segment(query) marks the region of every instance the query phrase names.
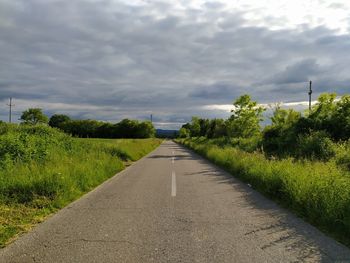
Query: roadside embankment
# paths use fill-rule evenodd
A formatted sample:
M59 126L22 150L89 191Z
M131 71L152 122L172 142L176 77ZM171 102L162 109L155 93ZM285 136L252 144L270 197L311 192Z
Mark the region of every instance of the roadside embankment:
M295 212L298 215L327 233L349 246L350 242L350 174L346 171L341 169L333 162L324 162L301 160L295 160L291 158L276 160L268 159L261 153L249 153L230 146L220 146L216 145L210 140L203 138L188 138L175 140L210 160L219 166L224 168L233 175L248 183L255 189Z

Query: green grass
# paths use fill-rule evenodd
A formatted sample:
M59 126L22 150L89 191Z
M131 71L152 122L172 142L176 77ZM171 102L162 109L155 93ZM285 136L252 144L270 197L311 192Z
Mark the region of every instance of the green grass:
M125 161L129 160L136 161L152 150L159 145L162 140L158 139L117 139L113 140L109 139L89 139L79 138L75 139L83 142L87 142L91 145L95 145L95 146L99 147L103 144L107 152L110 152L113 156L117 156Z
M0 127L0 247L4 246L12 240L19 234L26 231L49 215L73 201L125 168L130 162L135 161L154 149L162 142L158 139L80 139L72 138L56 130L46 127L30 127Z
M350 175L348 171L340 168L335 162L322 162L290 159L272 160L266 159L264 155L258 152L252 153L245 152L232 146L216 145L215 141L202 138L195 138L193 139L180 139L179 142L187 146L225 169L245 182L250 183L252 187L286 207L291 209L300 216L345 244L350 246Z

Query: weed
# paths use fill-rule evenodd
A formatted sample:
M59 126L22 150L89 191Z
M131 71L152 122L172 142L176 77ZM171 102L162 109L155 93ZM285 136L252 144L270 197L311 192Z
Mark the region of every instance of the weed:
M334 236L346 244L350 245L350 176L349 172L342 169L338 166L334 160L327 162L301 160L297 160L290 158L279 160L266 159L262 153L249 153L231 146L218 146L211 140L201 138L193 139L179 139L178 141L199 153L244 181L250 184L256 189L273 199L290 208L303 218ZM342 160L347 164L348 160L345 156Z
M155 148L162 142L158 139L83 139L73 138L55 129L44 126L30 126L8 125L1 124L0 129L0 236L0 248L19 233L25 231L36 222L38 217L42 218L66 205L92 189L124 168L124 162L137 160Z

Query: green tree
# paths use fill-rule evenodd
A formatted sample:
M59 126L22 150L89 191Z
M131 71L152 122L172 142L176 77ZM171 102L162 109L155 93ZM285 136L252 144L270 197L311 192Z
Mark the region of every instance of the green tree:
M320 130L327 130L331 129L333 116L337 107L336 101L336 93L322 93L318 98L317 103L313 106L311 111L308 117L310 120L312 127L310 127L311 129Z
M202 136L206 136L206 135L208 131L210 122L209 119L201 119L200 117L199 121L200 129L200 134L198 135Z
M336 93L322 93L318 98L317 103L313 106L310 114L309 117L310 118L317 120L321 122L327 119L330 119L336 108L336 102L335 104L336 97Z
M334 139L339 140L346 140L350 139L350 95L345 95L341 97L341 99L336 103L336 107L332 116L331 122L328 131L332 136Z
M222 119L213 119L209 121L209 123L206 135L209 138L217 138L221 137L226 136L226 128L225 121Z
M20 118L21 121L25 124L29 124L33 125L40 124L47 124L48 120L48 118L47 116L43 114L42 109L38 108L29 108L29 109L23 112Z
M150 138L155 137L156 131L153 125L150 121L145 121L137 123L136 127L137 130L135 134L135 138Z
M60 128L61 124L65 122L67 122L71 120L69 116L62 114L56 114L52 115L49 121L49 126L57 128Z
M117 126L117 131L118 137L125 138L135 138L135 131L137 130L138 122L135 120L123 119L123 120L118 123L117 122L116 128Z
M265 108L258 106L257 102L251 100L250 96L246 94L241 96L233 103L234 107L232 114L228 121L228 132L229 136L233 137L237 137L248 138L259 134L260 130L260 121L262 121L262 115L265 110Z
M200 120L199 118L194 116L191 121L190 126L190 135L191 137L195 137L200 136L201 130Z
M181 138L185 138L190 137L190 131L184 127L182 127L181 129L180 127L179 133L179 137Z
M99 128L99 127L103 125L103 123L95 120L72 120L65 122L61 123L60 128L65 132L70 134L74 136L87 138L96 137L97 137L97 132Z
M274 111L272 118L271 116L272 125L270 126L284 128L289 128L293 126L299 119L301 116L300 112L298 112L292 109L283 109L279 106L277 106Z
M117 137L116 128L116 124L108 123L103 123L97 128L95 136L99 138L115 138Z
M293 144L295 145L297 138L296 130L295 125L300 122L301 114L297 112L292 109L287 110L282 108L278 105L274 110L273 116L271 118L271 125L266 126L263 132L263 137L262 144L264 149L267 153L274 154L282 154L290 151L294 149Z
M301 118L299 123L297 123L296 128L300 133L309 134L313 131L323 131L327 133L334 140L346 140L350 138L350 95L344 95L338 101L337 98L336 93L325 93L320 95L316 104L312 108L311 112L307 118Z

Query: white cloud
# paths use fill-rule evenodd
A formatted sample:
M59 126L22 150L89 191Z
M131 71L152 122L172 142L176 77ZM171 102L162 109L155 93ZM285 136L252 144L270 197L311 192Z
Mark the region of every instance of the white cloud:
M227 9L237 9L245 13L244 18L247 19L247 25L254 26L260 26L267 27L273 30L277 30L289 28L292 29L302 29L301 25L306 25L311 28L321 26L325 26L331 29L337 30L339 34L345 34L349 32L349 16L350 2L346 0L340 0L336 1L332 0L325 1L311 0L263 0L238 0L234 1L228 0L219 1L225 4Z
M234 108L233 105L227 104L217 105L219 104L216 104L212 105L208 105L202 106L202 109L207 110L212 110L216 111L217 110L227 112L232 112L230 111Z
M270 108L278 105L282 107L291 108L296 108L298 111L300 107L305 108L309 105L309 101L288 102L281 102L275 102L259 104L257 105L266 108ZM231 104L225 104L217 105L219 104L214 104L212 105L206 105L201 107L202 109L212 111L218 111L216 110L227 112L231 112L231 110L235 107ZM314 105L318 102L314 99L311 103L311 105Z

